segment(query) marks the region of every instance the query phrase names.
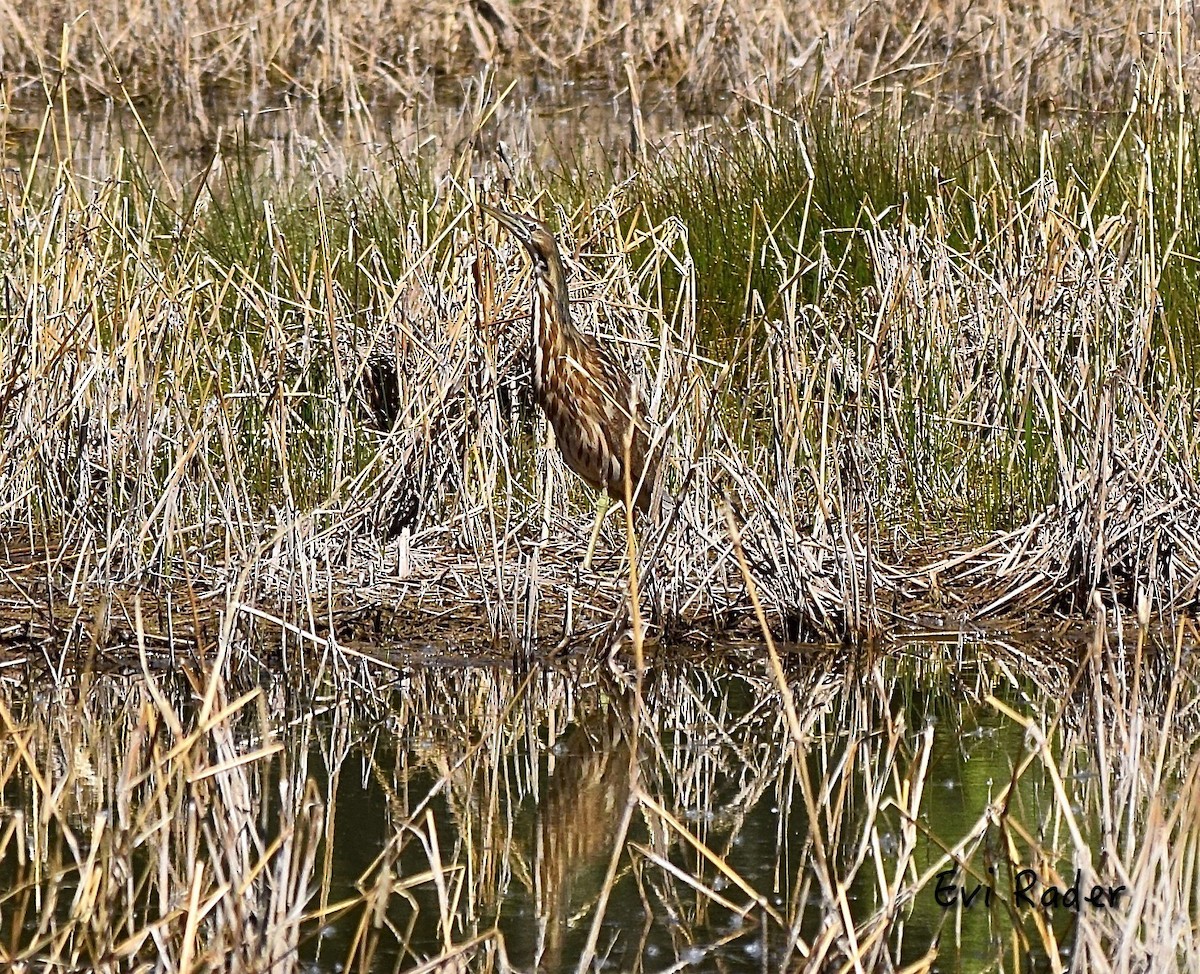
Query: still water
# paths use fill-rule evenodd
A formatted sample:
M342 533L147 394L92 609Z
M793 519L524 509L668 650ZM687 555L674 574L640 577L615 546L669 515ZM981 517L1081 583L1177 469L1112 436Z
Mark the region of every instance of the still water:
M447 653L421 661L399 656L384 669L351 663L323 690L254 686L206 742L194 729L214 726L194 682L96 675L66 694L7 684L0 804L6 837L0 851L0 919L8 955L47 956L49 930L79 941L78 890L99 847L129 874L112 910L129 929L166 917L213 875L213 906L194 929L198 953L250 929L268 943L271 923L292 924L278 968L314 971L418 969L440 957L443 970L764 971L893 966L935 971L1055 970L1128 918L1129 902L1087 901L1089 892L1131 882L1105 815L1133 833L1144 827L1128 788L1124 812L1113 808L1119 782L1138 771L1136 754L1111 735L1118 708L1131 713L1126 656L1065 644L1050 648L961 638L899 642L871 653L789 652L781 657L797 720L791 723L760 647L730 647L693 659L671 655L650 662L640 697L624 667L574 661L528 667L460 665ZM1172 663L1147 651L1135 706L1149 727L1164 704ZM149 937L135 955L154 964L168 948ZM198 750L177 775L167 767L194 737Z

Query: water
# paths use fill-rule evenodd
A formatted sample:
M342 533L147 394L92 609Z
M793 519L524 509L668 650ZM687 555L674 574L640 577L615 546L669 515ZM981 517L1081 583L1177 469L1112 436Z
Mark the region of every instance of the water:
M930 971L1050 970L1127 917L1128 901L1049 909L1039 902L1047 884L1065 895L1081 868L1081 890L1130 882L1122 841L1105 841L1105 808L1148 841L1143 802L1124 786L1138 755L1096 748L1120 700L1105 696L1104 666L1067 693L1080 658L1079 648L913 642L870 655L819 652L784 656L800 726L790 729L759 648L730 649L700 660L664 656L648 670L643 700L606 666L576 662L515 674L506 666L404 665L397 676L361 671L320 695L269 685L205 733L177 738L162 715L172 710L184 729L198 725L203 703L181 680L156 677L157 703L144 677L93 677L70 696L7 685L1 806L0 887L27 894L0 901L1 942L47 956L33 932L59 929L66 941L83 942L78 898L92 867L138 880L101 889L94 915L124 918L125 932L172 913L196 885L213 897L195 949L244 939L247 924L265 943L288 914L286 961L313 971L409 969L448 954L465 970L570 971L589 955L596 970L774 971L859 958L865 967L929 962ZM1152 719L1168 672L1150 663L1139 708ZM1021 868L1038 873L1034 907L1013 899ZM1052 732L1050 751L1024 722ZM947 849L974 875L946 865ZM158 957L152 939L134 956Z
M620 180L634 171L628 104L607 89L571 85L554 98L544 93L514 94L481 119L471 110L470 92L449 92L421 107L382 99L359 111L332 111L315 102L281 95L247 103L234 100L209 104L202 114L190 106L143 107L137 112L114 100L48 109L41 101L19 101L0 110L8 140L0 149L0 172L25 178L35 154L42 164L69 163L72 171L90 180L129 177L121 161L132 157L155 185L167 176L169 197L188 198L205 177L216 186L223 166L236 160L267 182L291 184L304 174L338 187L387 178L395 170L430 173L440 180L468 150L476 175L499 173L523 186L533 174ZM721 119L725 104L684 109L674 98L648 98L643 131L657 147L680 144Z

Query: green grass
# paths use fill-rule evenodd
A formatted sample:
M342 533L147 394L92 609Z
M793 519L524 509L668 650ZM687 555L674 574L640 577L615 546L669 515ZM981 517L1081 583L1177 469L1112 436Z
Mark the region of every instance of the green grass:
M1174 257L1162 261L1162 316L1155 338L1193 374L1200 344L1194 261L1200 257L1200 182L1195 153L1181 152L1180 139L1190 143L1196 137L1197 115L1138 107L1132 114L1058 126L1054 133L1025 127L1016 132L939 118L910 121L875 112L864 120L849 118L848 109L827 101L798 108L794 118L774 117L735 132L718 132L661 158L638 182L637 200L652 225L671 215L687 225L696 266L704 334L715 350L736 341L757 298L768 314L779 314L780 285L792 276L795 256L810 268L800 276L805 301L827 300L823 261L845 270L838 284L851 291L869 285L872 279L863 231L866 226L893 227L904 221L920 224L929 218L931 200L939 200L947 243L965 252L997 230L996 214L1046 174L1087 193L1075 216L1084 234L1110 216L1132 211L1162 245L1174 239ZM1158 181L1157 191L1148 195L1142 178L1149 173Z
M821 326L858 350L858 364L866 359L879 293L878 240L887 235L931 231L951 262L1006 281L1031 269L1047 274L1053 301L1070 302L1070 283L1055 279L1057 254L1039 252L1049 234L1063 233L1060 245L1124 249L1138 303L1089 326L1081 319L1058 340L1050 337L1058 311L1033 293L1011 325L1047 332L1049 362L1073 402L1104 381L1104 367L1120 364L1137 344L1128 332L1149 328L1149 360L1140 377L1151 399L1196 405L1200 342L1195 266L1200 247L1195 229L1200 213L1194 155L1180 149L1196 136L1197 117L1170 107L1138 106L1128 115L1060 127L1056 132L996 131L933 120L902 122L882 114L855 121L834 103L803 107L793 121L774 116L734 133L720 133L664 156L638 181L630 220L652 226L672 217L685 224L694 263L700 334L709 354L728 356L746 336L763 345L762 322L789 317L786 302L818 309ZM896 343L891 379L898 397L899 432L870 417L860 431L895 439L894 450L922 460L902 487L910 517L958 509L978 528L1009 528L1056 498L1063 456L1053 448L1055 420L1037 400L1037 377L1016 372L1032 362L987 355L975 365L973 382L993 368L1000 376L997 427L980 437L928 417L955 418L957 389L948 388L957 367L925 333ZM1035 187L1050 179L1058 188L1051 216L1029 209ZM1057 419L1076 426L1070 437L1081 442L1089 437L1091 420L1072 409ZM1107 350L1077 377L1073 360L1093 345ZM827 336L817 334L810 343L808 362L819 364ZM1108 220L1121 222L1123 236L1102 240ZM842 394L842 411L862 408L860 399Z

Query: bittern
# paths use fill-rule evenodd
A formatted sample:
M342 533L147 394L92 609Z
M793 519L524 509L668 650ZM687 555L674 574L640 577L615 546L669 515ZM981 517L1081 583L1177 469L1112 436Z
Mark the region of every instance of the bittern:
M626 460L634 506L643 513L649 510L655 477L646 421L633 381L611 349L580 330L572 318L566 277L557 241L546 225L532 216L518 215L485 205L481 207L516 237L526 249L533 261L532 340L532 379L535 398L552 426L557 444L567 466L595 490L603 491L584 564L589 566L604 515L611 500L626 500Z

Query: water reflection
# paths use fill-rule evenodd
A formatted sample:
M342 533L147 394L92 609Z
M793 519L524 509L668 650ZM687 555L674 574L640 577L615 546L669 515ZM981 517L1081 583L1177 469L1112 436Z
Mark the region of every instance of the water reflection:
M588 715L574 724L555 747L545 793L537 808L536 882L534 899L538 922L537 969L561 971L567 959L564 949L568 930L578 916L587 916L602 892L609 862L617 850L618 827L630 806L632 748L615 709L605 713Z
M521 678L502 668L410 668L393 684L340 685L322 702L281 703L257 692L232 700L198 682L98 677L79 687L77 699L6 684L0 714L0 882L4 956L58 961L111 956L184 968L198 958L270 956L284 969L407 970L437 958L460 970L571 971L591 956L597 969L759 971L834 966L1054 970L1062 959L1106 951L1129 915L1118 909L1031 909L1012 898L1017 869L1035 869L1042 885L1069 889L1077 869L1098 882L1137 884L1134 845L1116 845L1108 820L1119 786L1128 830L1141 846L1169 848L1192 833L1155 832L1154 795L1136 790L1149 769L1111 715L1128 706L1130 687L1106 679L1115 657L1091 657L990 645L948 651L938 644L914 644L871 659L794 656L785 662L802 726L789 728L758 649L666 663L648 672L644 703L602 666L538 670ZM1159 711L1138 714L1152 760L1167 767L1162 790L1178 788L1195 733L1155 737ZM1162 699L1162 684L1174 681L1176 703L1193 678L1148 653L1140 700ZM957 895L939 903L937 873L952 873Z
M607 177L623 178L633 161L628 107L608 90L575 88L559 99L515 93L480 116L470 109L470 93L430 100L423 109L381 101L360 112L331 112L316 102L285 97L244 103L233 100L211 105L202 116L177 105L132 109L111 101L67 111L40 102L4 105L0 111L8 141L0 149L0 170L25 173L35 152L54 165L69 161L71 171L89 179L128 178L130 157L152 181L165 174L174 187L194 187L201 176L218 186L221 168L230 160L238 160L238 178L247 180L252 172L274 182L295 182L298 176L335 179L337 187L361 183L363 177L384 178L390 173L444 172L469 153L477 165L523 183L531 170L544 174L602 172ZM644 116L644 136L656 145L670 145L719 118L720 105L685 112L674 98L655 99ZM215 156L217 172L207 172Z

